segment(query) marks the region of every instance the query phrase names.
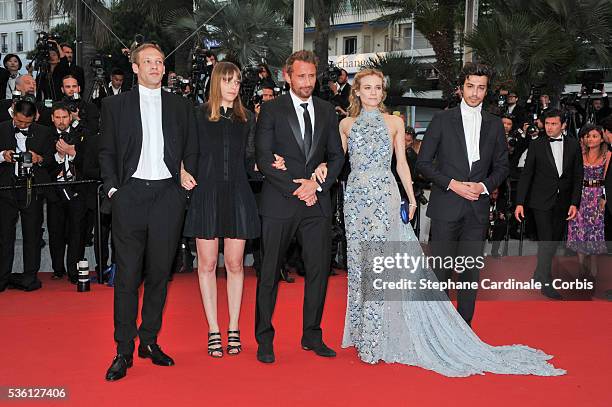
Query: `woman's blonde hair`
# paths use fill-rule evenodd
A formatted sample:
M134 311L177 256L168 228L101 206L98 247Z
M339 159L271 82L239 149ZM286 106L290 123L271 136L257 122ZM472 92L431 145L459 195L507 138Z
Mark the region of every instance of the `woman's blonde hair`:
M382 81L383 89L383 93L381 101L378 106L379 110L383 113L386 113L386 108L383 102L386 98L385 81L383 73L380 70L370 68L359 71L355 76L349 97L350 106L349 104L348 112L350 117L356 117L360 114L362 107L361 101L357 93L360 90L362 78L369 76L378 76Z
M205 111L208 113L209 121L214 122L219 121L221 116L220 112L222 100L221 87L221 80L231 80L235 75L238 80L241 80L241 73L238 67L234 64L230 62L218 62L213 68L210 81L211 81L210 92L208 101L204 106ZM233 103L232 119L238 121L243 122L247 122L247 115L246 110L242 104L240 96L239 94L235 99Z

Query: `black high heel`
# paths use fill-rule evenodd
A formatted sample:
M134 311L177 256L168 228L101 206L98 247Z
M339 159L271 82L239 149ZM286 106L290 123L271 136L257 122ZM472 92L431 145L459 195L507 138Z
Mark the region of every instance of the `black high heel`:
M215 358L219 358L223 357L223 350L221 337L220 332L209 332L208 335L208 355Z
M240 330L229 330L227 331L228 335L228 344L226 350L228 354L229 355L238 355L242 350L240 338ZM239 345L232 345L229 343L233 343L235 344L237 343Z

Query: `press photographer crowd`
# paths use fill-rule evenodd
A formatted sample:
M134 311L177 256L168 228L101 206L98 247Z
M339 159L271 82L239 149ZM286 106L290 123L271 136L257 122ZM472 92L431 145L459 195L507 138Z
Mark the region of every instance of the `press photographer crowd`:
M100 135L104 127L135 125L118 119L107 109L110 120L104 122L105 100L137 88L142 63L133 59L134 46L111 64L108 56L97 56L85 68L75 64L73 46L50 34L40 34L33 59L22 74L23 62L16 54L5 54L0 74L0 150L0 292L8 288L32 291L41 288L45 278L39 274L43 249L48 248L53 272L48 278L78 284L79 278L77 263L85 257L86 246L94 246L96 274L113 286L116 269L111 231L117 225L109 192L99 188L101 174ZM485 239L491 243L490 255L494 260L509 254L509 240L541 242L534 279L543 282L551 280L551 260L562 244L566 253L577 256L580 268L578 277L596 281L599 255L612 255L612 205L607 199L605 190L612 191L608 171L612 148L612 120L610 102L601 78L586 78L580 91L553 98L535 85L527 95L518 94L510 85L489 92L481 107L502 124L508 152L509 177L489 194L489 225ZM221 105L212 77L217 65L236 61L218 61L214 51L197 48L192 51L192 66L188 76L166 70L161 93L179 94L194 111L190 116L195 122L203 105L220 106L221 118L206 123L211 134L223 134L217 138L203 136L222 164L209 170L211 179L224 180L242 170L258 205L264 176L255 163L255 126L265 104L289 92L289 83L280 83L265 62L237 68L240 78L233 88L241 102L241 109ZM347 250L343 208L346 181L351 170L347 159L331 189L332 254L328 264L332 275L346 268ZM349 116L351 87L348 72L333 65L318 75L313 95L330 103L339 121ZM418 211L411 221L418 235L433 182L418 162L423 136L405 127L405 147ZM172 272L191 272L196 244L187 227L176 250ZM281 267L281 280L292 283L291 269L304 276L300 239L293 238ZM262 266L260 238L247 239L246 253L252 253L257 274ZM223 200L243 193L233 186L216 191L215 204L233 206ZM465 121L461 82L454 100L449 100L447 109L458 106ZM16 227L20 219L23 253L15 253ZM230 269L236 260L231 256L232 243L225 241L225 263ZM246 132L245 145L227 139L231 132ZM23 256L23 273L13 273L14 256ZM552 286L541 290L544 296L555 299L563 298ZM403 201L411 199L402 185L401 175L394 171ZM296 131L313 132L299 113ZM274 168L283 168L288 157L277 155ZM198 269L212 267L213 262L198 258ZM236 127L253 116L253 126ZM85 70L91 70L92 83L85 83ZM206 205L192 195L188 204ZM207 286L206 277L200 276L200 285ZM235 124L226 127L224 118ZM180 127L190 123L171 123ZM42 240L46 228L48 241Z

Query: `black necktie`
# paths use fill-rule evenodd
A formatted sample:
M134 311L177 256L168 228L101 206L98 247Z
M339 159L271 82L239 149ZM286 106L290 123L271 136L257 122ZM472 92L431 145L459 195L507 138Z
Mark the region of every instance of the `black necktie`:
M304 136L304 151L306 158L308 158L310 150L312 143L313 132L312 128L312 124L310 116L308 109L308 103L299 104L304 110L303 116L304 120L305 127Z
M553 138L549 137L548 140L550 143L559 141L559 142L563 140L562 137L557 138Z

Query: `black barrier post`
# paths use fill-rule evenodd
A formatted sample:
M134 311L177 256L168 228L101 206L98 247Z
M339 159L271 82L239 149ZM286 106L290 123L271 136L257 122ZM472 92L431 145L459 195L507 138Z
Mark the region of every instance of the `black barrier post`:
M96 261L98 267L97 271L97 278L99 284L104 284L104 280L103 278L104 272L102 262L102 239L101 216L101 196L100 194L102 190L103 185L102 183L97 187L96 202L96 216L96 228L97 244L96 244L98 251ZM95 252L94 253L94 257L96 257Z

